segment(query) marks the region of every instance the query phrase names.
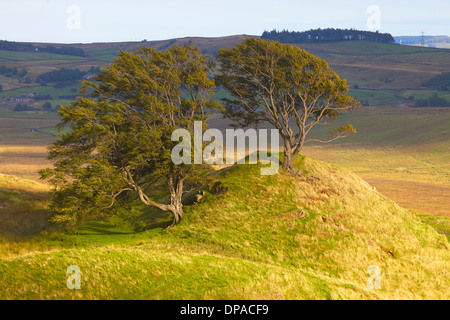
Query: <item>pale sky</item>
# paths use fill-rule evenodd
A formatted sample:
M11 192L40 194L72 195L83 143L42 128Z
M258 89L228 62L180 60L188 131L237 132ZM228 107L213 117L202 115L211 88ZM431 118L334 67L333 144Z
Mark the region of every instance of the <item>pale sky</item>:
M310 0L306 1L294 0L193 0L189 1L177 0L31 0L0 0L0 40L36 42L79 43L123 41L158 40L190 36L213 37L240 34L261 35L264 30L281 29L304 31L313 28L353 28L365 30L377 29L381 32L388 32L395 36L406 35L420 35L422 31L427 35L450 35L450 0L429 0L425 1L403 0ZM378 9L379 15L373 9L373 5Z

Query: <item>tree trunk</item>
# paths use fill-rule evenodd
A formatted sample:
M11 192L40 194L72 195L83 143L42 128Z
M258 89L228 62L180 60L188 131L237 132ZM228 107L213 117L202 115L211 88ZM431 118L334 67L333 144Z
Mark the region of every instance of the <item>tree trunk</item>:
M284 152L284 157L283 161L282 168L288 171L292 171L294 168L293 164L294 160L293 157L292 150L287 150L285 147Z
M159 209L165 212L171 211L173 215L173 219L172 223L169 227L173 226L179 223L183 215L183 207L182 202L183 188L184 178L175 175L175 176L172 175L168 177L168 183L170 194L170 204L164 204L158 203L154 201L147 196L139 185L135 182L131 173L128 168L124 168L125 177L128 181L129 185L137 192L140 200L145 204Z
M293 149L291 145L289 137L285 137L283 138L284 146L284 157L282 165L282 168L286 170L286 171L290 171L290 172L294 170L293 161L294 163Z
M294 166L294 161L297 156L300 152L303 142L302 140L298 143L292 146L289 140L285 138L284 143L284 157L282 165L282 168L287 171L296 175L300 175L300 171L296 168Z
M170 198L169 211L171 211L173 215L173 220L170 226L171 227L177 224L181 221L183 214L182 196L183 194L183 185L184 179L180 178L175 178L175 182L173 177L169 177L168 181L170 192Z

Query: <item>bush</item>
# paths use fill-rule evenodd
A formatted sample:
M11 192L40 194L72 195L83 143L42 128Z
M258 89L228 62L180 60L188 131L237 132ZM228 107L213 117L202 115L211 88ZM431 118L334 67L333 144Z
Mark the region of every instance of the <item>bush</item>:
M46 111L52 111L52 104L50 102L46 102L42 105L42 109Z
M72 100L76 99L76 97L78 96L74 95L62 95L57 97L59 98L57 99Z
M59 82L55 84L54 87L55 88L64 88L68 85L64 82Z
M86 72L81 71L78 69L71 69L61 68L61 69L48 72L40 74L37 79L40 84L45 83L72 82L76 81L81 80L86 73Z
M415 106L418 107L450 107L450 101L440 97L435 93L430 97L427 99L420 99L416 100Z
M423 82L423 86L433 88L444 91L447 91L450 86L450 72L445 73L444 71L441 75L438 75L433 77L424 83Z
M36 95L35 100L53 100L53 96L49 95L51 94L43 95L38 95L40 94Z
M20 103L15 106L14 111L38 111L39 109L37 108L22 104L21 105Z

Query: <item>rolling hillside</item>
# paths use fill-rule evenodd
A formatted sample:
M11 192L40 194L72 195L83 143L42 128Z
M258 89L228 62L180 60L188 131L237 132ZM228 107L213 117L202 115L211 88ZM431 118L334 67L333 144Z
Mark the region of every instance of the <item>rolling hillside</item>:
M292 177L281 172L274 176L260 176L258 165L234 166L215 173L216 183L220 183L222 194L208 194L198 203L186 208L187 214L179 226L163 231L158 224L166 219L159 214L155 215L154 228L144 232L136 232L117 220L92 222L73 235L54 233L34 240L31 244L21 241L2 247L0 265L0 299L438 299L450 299L449 282L450 245L445 237L421 222L418 217L385 198L355 175L343 169L309 158L299 157L296 165L303 171L302 177ZM81 271L81 290L69 290L66 286L67 277L66 270L69 265L77 265ZM367 286L369 266L378 266L381 271L380 289L371 289Z
M311 44L300 44L301 47L326 60L338 73L341 77L347 79L353 95L366 104L376 106L394 106L401 103L412 105L415 99L428 97L436 92L441 96L450 100L450 91L442 92L428 88L422 87L422 83L443 72L450 70L450 51L445 49L427 48L368 42L342 42ZM219 48L229 48L246 37L246 34L226 37L212 38L191 37L158 41L110 43L76 44L70 45L84 50L86 57L75 56L38 52L17 52L0 50L0 66L22 70L26 70L27 74L22 78L13 78L0 75L0 83L3 87L0 97L16 97L27 92L36 92L43 95L50 94L55 100L62 96L74 96L79 85L73 85L58 89L51 86L44 86L38 85L34 82L39 74L61 68L87 70L92 67L105 67L122 50L134 50L141 46L153 47L158 50L166 49L173 45L191 44L200 48L201 52L215 56ZM34 46L49 46L45 43L35 43ZM68 46L60 44L50 44L56 46Z
M450 37L446 36L447 35L431 36L425 36L424 34L423 38L424 46L429 47L446 48L450 48ZM393 37L395 38L395 42L401 44L405 45L422 46L422 36L396 36L398 37Z

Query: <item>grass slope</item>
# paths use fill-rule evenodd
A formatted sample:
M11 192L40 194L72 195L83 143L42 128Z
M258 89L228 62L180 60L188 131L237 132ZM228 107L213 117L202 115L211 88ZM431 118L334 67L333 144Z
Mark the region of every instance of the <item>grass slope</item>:
M23 236L36 234L42 231L48 227L47 219L49 215L44 211L48 201L48 195L49 187L33 181L20 178L15 176L0 174L0 235L19 235Z
M74 235L60 234L44 235L35 239L36 249L19 255L2 251L3 257L0 261L0 299L350 299L450 299L449 286L450 246L445 236L439 234L415 215L382 196L360 178L344 169L311 158L299 157L296 164L303 173L299 178L280 172L273 176L261 176L258 165L237 165L217 172L216 177L225 193L213 195L207 192L200 202L186 208L186 214L181 224L169 230L155 229L137 233L117 222L95 221ZM68 290L66 268L75 264L81 268L81 290ZM381 270L381 289L369 289L366 284L368 279L367 268L376 264ZM17 241L17 247L24 246L23 242Z

